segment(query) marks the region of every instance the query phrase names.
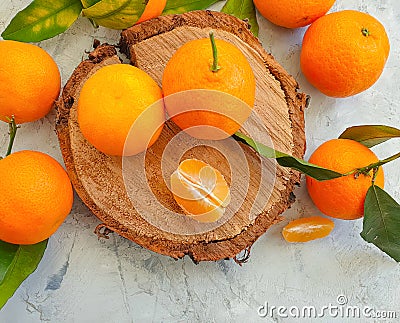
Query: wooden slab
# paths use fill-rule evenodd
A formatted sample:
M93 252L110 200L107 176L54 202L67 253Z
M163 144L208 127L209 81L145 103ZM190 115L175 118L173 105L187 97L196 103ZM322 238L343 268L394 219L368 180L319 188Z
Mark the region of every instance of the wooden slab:
M274 161L261 158L249 148L230 139L219 142L197 142L181 132L177 126L168 121L158 141L144 155L123 159L104 155L91 146L80 133L77 117L76 106L82 84L102 66L121 63L113 46L104 45L94 50L86 61L82 62L73 73L56 105L58 110L57 131L66 166L78 194L95 215L104 222L105 227L153 251L178 258L188 255L196 262L234 257L241 251L249 247L273 224L281 220L280 214L293 202L291 193L300 176L297 172L278 167ZM262 47L258 41L250 32L247 23L221 13L206 11L198 11L185 14L160 17L133 27L123 32L120 41L121 51L130 57L132 63L147 72L160 84L166 62L181 45L190 40L207 37L209 29L213 29L217 38L222 38L238 46L249 60L257 79L256 101L254 112L242 130L256 139L287 153L302 157L305 149L304 123L303 110L306 104L306 96L299 92L297 83ZM216 224L200 224L184 216L172 197L167 185L170 174L184 158L196 158L204 160L221 171L231 186L233 201L222 219Z

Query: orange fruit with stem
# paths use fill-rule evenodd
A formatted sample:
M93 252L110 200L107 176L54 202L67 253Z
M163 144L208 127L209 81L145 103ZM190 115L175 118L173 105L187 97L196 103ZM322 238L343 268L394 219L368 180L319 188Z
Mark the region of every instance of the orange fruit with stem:
M144 21L157 17L161 15L166 5L167 1L168 0L148 0L147 4L144 11L139 19L136 23L137 24Z
M349 175L331 180L319 182L311 177L306 177L306 182L309 195L319 210L326 215L336 218L350 220L356 219L362 217L364 213L364 204L366 195L368 190L372 184L373 177L376 176L374 184L384 188L384 175L382 167L378 167L376 175L373 170L365 169L361 171L356 171L379 161L377 157L370 149L358 142L347 139L334 139L324 143L316 149L309 159L310 163L344 174Z
M389 40L383 25L373 17L368 14L352 10L346 10L329 14L315 21L306 32L304 36L300 58L302 72L310 83L327 96L336 97L348 97L359 93L371 87L379 78L383 70L389 54L390 48Z
M210 31L210 38L198 39L188 42L179 48L168 62L163 73L162 84L165 100L166 109L170 117L179 127L195 137L202 139L225 139L237 131L250 115L255 101L255 78L252 68L243 53L234 45L226 41L214 38L214 34Z
M310 0L254 0L253 2L260 13L267 19L276 25L288 28L294 28L303 27L308 25L327 13L336 0L324 0L320 1Z
M223 175L216 169L204 162L196 159L186 159L180 163L179 167L171 176L171 191L175 200L185 213L192 218L200 222L215 222L223 216L226 208L230 201L230 189Z
M82 134L95 148L107 155L122 156L130 156L143 152L157 140L163 128L165 116L161 89L153 79L143 71L133 66L126 64L115 64L101 68L87 80L82 88L78 102L78 121ZM128 135L131 140L127 141Z
M61 81L59 70L55 62L49 54L41 48L35 45L8 40L0 41L0 52L2 56L0 63L0 120L7 122L14 116L16 123L20 124L37 120L42 118L48 114L52 107L54 102L58 97L60 91Z
M334 222L327 218L319 216L314 216L312 217L300 218L292 221L282 229L282 234L284 238L287 242L306 242L317 239L323 238L329 235L334 228Z
M67 174L60 164L51 157L40 152L30 151L21 151L12 154L0 160L0 203L0 240L15 244L34 244L49 238L63 222L71 210L73 201L73 190Z

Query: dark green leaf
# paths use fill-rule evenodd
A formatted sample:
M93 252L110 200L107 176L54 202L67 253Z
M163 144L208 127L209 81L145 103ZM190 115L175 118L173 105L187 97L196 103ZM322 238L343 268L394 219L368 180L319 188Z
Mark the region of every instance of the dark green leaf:
M82 10L83 15L91 19L101 26L118 30L128 28L130 27L138 21L145 9L146 2L142 0L101 0L92 6Z
M168 0L165 8L163 12L163 15L172 14L179 14L195 10L202 10L206 9L213 4L219 1L220 0Z
M357 141L370 148L386 141L393 138L400 137L400 130L396 128L387 126L379 125L365 125L361 126L356 126L348 128L341 134L339 138L344 139L351 139Z
M7 246L3 244L0 245L4 248L4 253L7 248L10 253L7 258L13 257L11 264L4 275L5 276L0 285L0 310L7 301L14 293L21 284L37 267L42 258L47 245L47 240L34 245L21 245L16 248L11 246Z
M253 0L228 0L224 6L221 11L228 14L232 15L243 20L247 19L251 27L251 31L256 37L258 36L259 28L256 16L256 12Z
M378 186L373 185L367 192L365 203L364 214L363 230L361 233L362 238L368 242L372 243L388 255L398 262L400 262L400 206L391 196Z
M38 42L55 36L67 30L78 17L80 14L82 7L80 0L60 0L54 1L38 0L34 0L31 4L17 14L12 20L1 36L5 39L9 39L27 42Z
M257 152L261 155L267 158L275 158L279 165L297 170L319 181L323 181L338 178L343 176L343 174L311 164L303 160L289 155L275 150L262 144L256 142L252 139L239 132L234 134L233 138L246 144L251 147Z

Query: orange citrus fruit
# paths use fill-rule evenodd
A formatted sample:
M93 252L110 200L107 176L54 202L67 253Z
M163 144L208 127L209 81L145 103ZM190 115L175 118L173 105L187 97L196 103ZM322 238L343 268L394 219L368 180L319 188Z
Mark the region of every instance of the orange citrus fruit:
M73 190L67 174L60 164L51 157L40 152L30 151L20 151L10 155L0 161L0 206L0 240L15 244L34 244L49 238L63 222L71 210L73 201Z
M306 182L309 195L319 210L326 215L336 218L350 220L362 217L364 213L364 205L366 194L372 183L372 170L368 174L356 173L331 180L318 182L317 180L307 177ZM316 165L344 174L379 161L377 157L370 149L355 141L347 139L334 139L321 144L311 156L309 162ZM383 169L380 167L377 173L375 184L383 188L384 184L384 176Z
M148 0L147 4L143 13L140 18L137 22L138 23L157 17L161 15L166 5L167 0Z
M345 97L357 94L371 87L378 79L382 72L389 54L390 46L387 34L382 24L373 17L368 14L352 10L347 10L329 14L315 21L305 33L301 53L301 68L305 76L310 83L323 93L332 97Z
M216 169L204 162L196 159L187 159L180 163L179 167L171 176L171 190L176 201L186 214L192 218L200 222L213 222L221 218L224 213L226 208L230 201L230 189L222 174Z
M310 0L253 0L254 3L260 13L268 20L277 25L288 28L296 28L306 26L308 25L320 17L326 14L333 5L336 0L324 0L320 1Z
M168 62L164 71L162 82L162 86L165 98L165 105L171 119L182 129L187 131L191 135L201 139L221 139L229 137L238 130L251 113L255 100L255 78L252 68L243 53L234 45L226 41L218 39L214 41L213 35L210 35L211 41L207 38L190 41L179 48ZM203 131L194 132L195 128L205 126ZM219 130L214 134L212 128Z
M78 120L81 132L88 141L96 148L107 155L128 156L140 153L153 144L158 138L164 125L165 117L161 89L151 77L143 71L133 66L126 64L114 64L100 69L87 80L82 88L78 102ZM135 129L135 138L125 145L128 138Z
M34 121L43 118L51 109L60 92L61 80L59 71L57 66L53 59L46 51L35 45L8 40L0 41L0 52L2 56L0 60L0 120L8 122L10 118L14 115L16 123L19 124Z
M300 218L292 221L287 225L283 229L282 234L284 238L287 242L306 242L317 239L323 238L329 235L334 228L334 222L331 220L324 217L318 216L312 216L314 217Z

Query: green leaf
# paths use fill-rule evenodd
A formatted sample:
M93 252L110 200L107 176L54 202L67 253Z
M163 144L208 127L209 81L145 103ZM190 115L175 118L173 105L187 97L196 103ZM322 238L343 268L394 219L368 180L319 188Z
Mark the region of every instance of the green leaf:
M196 10L202 10L206 9L213 4L214 4L220 0L168 0L166 4L166 6L163 12L163 15L172 14L180 14L191 11Z
M81 0L81 2L83 6L83 8L87 8L101 1L102 0Z
M398 262L400 262L400 206L391 196L378 186L372 185L368 191L366 196L364 212L363 229L361 235L364 240L373 244L384 252Z
M17 253L19 246L17 245L11 244L1 241L0 242L0 284L2 283L8 271L12 265L15 258L15 254Z
M228 0L224 6L221 11L222 12L232 15L243 20L247 19L251 27L251 31L256 37L258 36L259 28L256 16L256 12L253 0Z
M113 29L119 29L117 30L128 28L135 24L139 19L144 11L146 6L146 1L140 0L101 0L90 7L82 10L83 15L95 21L98 25Z
M311 164L303 160L273 149L262 144L256 142L252 139L237 131L233 136L233 138L246 144L254 149L258 153L263 156L267 158L274 158L277 160L278 164L284 167L289 167L305 174L308 176L320 181L330 180L344 176L344 175L331 170L320 167L316 165Z
M28 42L38 42L55 36L63 32L69 28L75 20L79 17L82 7L80 0L60 0L54 1L38 0L34 0L31 4L21 11L13 18L8 26L4 31L1 36L6 39Z
M341 134L339 138L344 139L351 139L357 141L366 146L370 148L377 145L382 143L390 139L400 137L400 130L396 128L387 126L379 125L364 125L360 126L356 126L348 128Z
M4 255L6 252L7 248L9 252L7 258L13 257L12 263L8 266L7 272L3 274L4 278L0 284L0 310L7 301L14 293L21 284L37 267L42 258L47 245L47 240L34 245L20 245L16 248L3 243L0 246Z

